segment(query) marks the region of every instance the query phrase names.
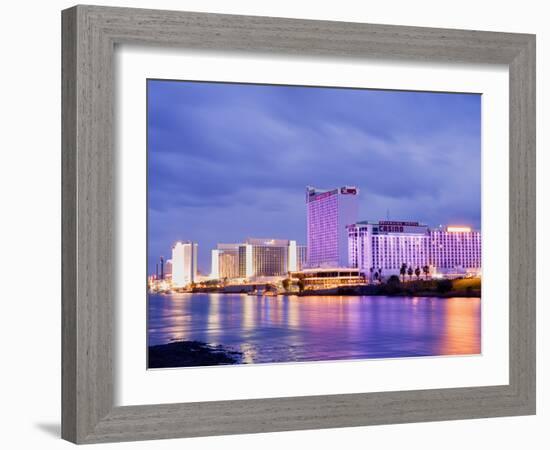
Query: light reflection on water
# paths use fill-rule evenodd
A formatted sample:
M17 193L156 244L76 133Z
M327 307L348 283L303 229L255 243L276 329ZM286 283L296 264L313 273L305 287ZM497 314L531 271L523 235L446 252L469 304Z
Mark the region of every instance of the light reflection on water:
M442 355L479 354L481 349L480 330L480 298L449 298L358 296L292 296L260 297L237 294L180 294L162 295L150 294L148 306L148 333L149 345L161 344L176 340L194 340L216 345L220 344L243 353L243 363L258 363L378 358Z

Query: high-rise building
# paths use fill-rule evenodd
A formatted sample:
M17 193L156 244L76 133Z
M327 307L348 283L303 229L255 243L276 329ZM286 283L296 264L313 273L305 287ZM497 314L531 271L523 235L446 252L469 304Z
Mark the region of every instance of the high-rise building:
M307 222L307 265L312 268L319 267L345 267L348 263L348 235L346 226L357 222L358 210L358 188L351 186L346 186L330 190L322 190L308 186L306 190Z
M306 267L307 257L307 246L303 245L299 245L294 241L289 241L288 250L288 263L287 268L289 272L299 271Z
M307 246L305 245L297 245L296 248L297 257L296 264L296 270L298 271L302 270L306 267L307 263Z
M212 265L211 278L217 279L232 278L239 278L239 248L240 244L218 244L216 249L212 250Z
M479 274L481 270L481 233L466 227L452 227L430 229L426 225L415 222L383 221L375 222L365 221L348 226L349 265L360 269L368 275L375 273L383 276L398 275L403 264L414 269L418 268L422 270L427 265L430 269L430 273L437 273L446 275L461 274Z
M248 238L245 243L252 247L252 266L253 276L259 277L278 276L284 276L290 271L289 264L290 262L294 268L296 265L296 242L292 241L275 239L264 239Z
M289 243L287 255L287 264L286 268L288 272L295 271L297 270L298 262L298 253L297 248L296 241L289 241Z
M468 227L460 226L449 226L445 228L441 227L430 229L429 235L430 259L430 263L442 273L464 270L469 271L476 269L481 270L481 233Z
M166 260L164 268L164 275L165 279L171 280L172 276L172 261L173 260L169 259L167 260Z
M299 270L303 263L305 247L297 244L293 240L248 238L244 243L230 244L218 244L216 249L212 250L212 267L211 278L241 278L245 279L261 277L280 277L285 276L292 271Z
M211 252L211 269L210 278L213 279L220 279L219 270L219 250L214 248Z
M252 256L253 254L253 250L252 245L248 244L240 244L239 247L239 277L244 278L252 278L255 274L253 266L253 260Z
M172 247L172 285L175 287L184 287L194 282L197 278L197 266L198 244L190 242L178 242Z

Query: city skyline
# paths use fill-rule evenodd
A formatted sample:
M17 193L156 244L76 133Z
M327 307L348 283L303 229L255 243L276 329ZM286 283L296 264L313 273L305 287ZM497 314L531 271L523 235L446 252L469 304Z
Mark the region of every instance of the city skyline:
M198 242L198 268L203 273L210 273L210 251L219 243L239 242L248 237L289 239L305 245L306 225L303 196L305 184L327 189L335 186L356 185L360 188L359 220L387 218L398 220L414 219L433 226L454 223L480 228L480 96L471 94L450 94L207 83L148 80L148 219L148 273L153 273L161 255L168 259L171 247L177 240Z
M447 273L456 275L456 267L466 269L466 273L479 275L481 266L481 230L462 224L440 224L434 227L412 220L403 221L393 220L359 220L353 207L341 216L350 219L346 221L334 220L342 213L335 213L339 209L334 202L334 198L342 197L347 199L343 203L347 209L354 203L349 203L348 197L356 199L360 190L355 186L346 186L325 190L320 190L311 186L306 186L307 236L306 241L312 245L311 237L317 235L316 246L323 256L320 260L309 250L303 254L301 262L297 265L298 254L296 254L293 265L274 274L278 276L305 269L325 268L358 268L366 275L369 271L387 269L391 275L404 264L408 267L428 267L435 270L442 269ZM291 246L289 256L299 248L306 250L310 248L293 240L268 237L248 237L239 243L218 242L210 252L212 257L211 273L197 273L197 264L198 242L176 240L171 248L171 253L184 246L193 245L193 259L184 264L190 276L186 283L175 283L180 287L197 280L197 274L214 279L222 278L239 279L259 276L251 264L252 253L247 257L246 270L240 266L242 258L240 254L245 248L258 245L270 247ZM389 266L385 255L372 254L371 240L377 240L376 246L390 244L391 249ZM220 274L221 255L228 252L234 255L229 263L237 268L231 270L231 274ZM318 212L315 220L322 224L323 231L319 236L319 230L314 227L310 228L311 204L324 204ZM148 274L163 277L163 262L173 266L174 260L161 255L155 265L155 271ZM435 252L429 250L430 242L442 249ZM335 239L343 232L344 242L336 244ZM415 252L411 246L420 246ZM364 241L362 245L357 242L358 238ZM323 257L327 255L332 255L327 260ZM382 244L381 239L386 240L387 244ZM366 234L359 229L368 230ZM394 247L398 241L402 244ZM357 253L360 247L361 256ZM280 264L287 264L281 260Z

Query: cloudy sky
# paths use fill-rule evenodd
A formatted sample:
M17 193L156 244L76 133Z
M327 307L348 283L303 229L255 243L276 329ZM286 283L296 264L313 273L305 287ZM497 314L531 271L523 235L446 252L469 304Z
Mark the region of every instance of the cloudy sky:
M481 227L481 97L477 95L324 88L148 80L148 269L151 274L160 255L170 258L172 244L177 240L191 240L199 243L199 271L210 272L210 251L219 242L241 242L247 237L294 239L305 244L305 185L312 185L323 189L355 184L360 190L360 220L416 220L432 225L455 223Z

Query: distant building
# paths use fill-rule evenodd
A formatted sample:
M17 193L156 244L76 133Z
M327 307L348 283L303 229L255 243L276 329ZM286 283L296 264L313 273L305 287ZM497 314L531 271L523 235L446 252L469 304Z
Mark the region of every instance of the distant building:
M166 279L165 278L165 263L164 258L162 255L160 258L160 274L159 278L162 280Z
M211 278L215 279L234 278L239 278L239 250L240 244L218 244L216 249L212 250L212 265Z
M198 244L190 242L176 242L172 249L172 285L175 287L184 287L194 282L197 278L197 266Z
M281 276L285 276L291 269L296 267L296 242L294 241L271 239L260 239L250 238L246 240L246 246L251 246L252 252L252 266L253 276L258 277Z
M297 255L296 270L299 271L307 267L307 246L305 245L297 245L296 250Z
M304 246L299 246L293 240L247 238L244 243L230 244L218 244L216 249L212 250L212 267L211 278L227 279L241 278L245 279L267 277L279 277L286 276L289 272L298 270L302 267L305 251Z
M164 266L164 279L171 280L172 276L172 261L171 259L167 259Z
M239 247L239 257L238 261L239 267L239 278L250 278L255 276L255 271L253 265L253 250L251 244L241 244Z
M322 190L308 186L306 190L307 222L307 267L335 267L348 266L348 238L346 226L357 222L358 208L358 188L351 186L347 186L330 190Z
M360 269L371 277L374 272L387 278L391 275L399 275L401 266L405 264L414 270L418 267L421 271L425 265L430 267L430 273L437 273L446 275L459 274L479 274L481 269L481 233L466 227L453 227L430 229L425 225L417 222L403 221L380 221L376 222L364 221L348 226L348 253L349 265Z
M210 278L213 279L220 279L219 264L219 250L214 248L211 252L211 269Z

